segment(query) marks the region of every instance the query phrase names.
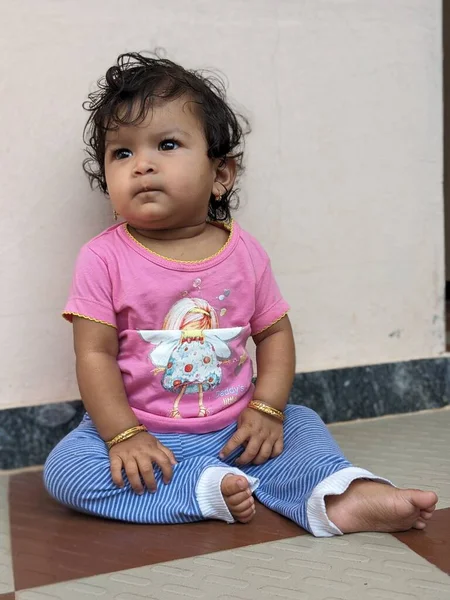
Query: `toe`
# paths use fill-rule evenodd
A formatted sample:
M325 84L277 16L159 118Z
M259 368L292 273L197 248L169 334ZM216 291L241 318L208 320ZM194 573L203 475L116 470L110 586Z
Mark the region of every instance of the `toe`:
M234 512L239 513L250 509L254 507L254 502L253 498L248 498L236 506L230 507L233 511Z
M429 520L433 515L433 511L429 511L424 510L420 511L420 517L425 520Z
M250 499L251 495L250 490L247 491L239 492L235 494L228 496L225 494L227 503L229 506L236 507L242 503Z
M255 513L255 507L251 507L245 511L241 513L237 516L238 520L242 522L247 522L252 519Z
M421 510L431 510L436 504L438 499L437 495L433 492L429 491L425 491L413 489L414 490L409 490L410 494L410 499L411 503Z
M413 525L413 528L418 529L420 530L425 528L426 526L426 522L421 518L420 518L416 520Z
M222 494L226 496L231 496L242 492L246 492L249 488L249 484L247 480L243 477L230 474L226 475L222 481L221 488Z

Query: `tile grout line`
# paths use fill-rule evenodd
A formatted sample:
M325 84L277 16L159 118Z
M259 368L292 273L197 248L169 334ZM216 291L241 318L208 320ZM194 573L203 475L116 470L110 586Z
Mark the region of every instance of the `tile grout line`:
M9 478L1 477L0 480L0 573L2 573L0 581L0 594L14 593L14 580L12 560L11 539L9 512Z

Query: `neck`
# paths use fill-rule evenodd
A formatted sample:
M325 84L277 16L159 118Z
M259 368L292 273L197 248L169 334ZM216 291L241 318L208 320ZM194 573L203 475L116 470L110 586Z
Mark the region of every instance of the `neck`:
M208 225L206 221L204 221L197 224L181 227L166 229L139 229L129 225L128 226L132 233L134 232L143 237L152 240L165 240L170 241L175 240L188 239L196 237L204 232Z

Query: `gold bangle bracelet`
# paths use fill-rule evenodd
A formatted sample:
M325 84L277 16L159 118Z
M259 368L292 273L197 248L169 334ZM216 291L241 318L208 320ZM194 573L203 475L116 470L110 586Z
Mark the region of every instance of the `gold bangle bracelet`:
M115 445L121 442L133 437L139 433L148 430L144 425L140 424L140 425L130 428L121 433L117 435L112 439L105 442L109 450Z
M282 422L285 420L285 416L282 411L276 409L269 405L257 400L251 400L248 405L248 407L272 416L276 418Z

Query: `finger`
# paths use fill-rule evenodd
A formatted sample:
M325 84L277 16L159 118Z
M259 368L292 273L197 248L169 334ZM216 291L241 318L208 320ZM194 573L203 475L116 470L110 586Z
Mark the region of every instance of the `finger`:
M117 455L110 455L110 464L111 476L114 483L117 487L123 488L124 484L122 473L123 464L121 458Z
M272 456L273 448L273 442L266 440L261 446L259 451L257 455L252 462L256 465L264 464Z
M251 463L255 458L258 454L261 448L262 444L264 440L261 438L253 435L250 439L245 450L239 457L236 461L236 464L241 465L245 465Z
M177 460L176 460L175 456L171 450L162 444L159 444L158 447L161 451L165 453L168 458L170 462L173 466L177 464Z
M234 434L222 449L219 455L219 458L223 459L230 455L234 450L245 443L251 436L251 434L249 430L245 428L239 428Z
M144 490L140 477L138 466L135 459L133 458L128 460L124 465L125 470L130 484L133 490L138 494L143 494Z
M284 447L284 445L283 438L279 438L275 443L273 446L272 451L271 457L274 458L282 454Z
M164 452L160 451L155 457L153 460L158 466L162 472L163 477L163 481L165 484L169 483L172 477L173 471L173 467L168 456Z
M148 457L137 459L137 463L140 475L144 481L145 485L150 492L156 492L157 488L157 484L154 475L153 467L151 462Z

